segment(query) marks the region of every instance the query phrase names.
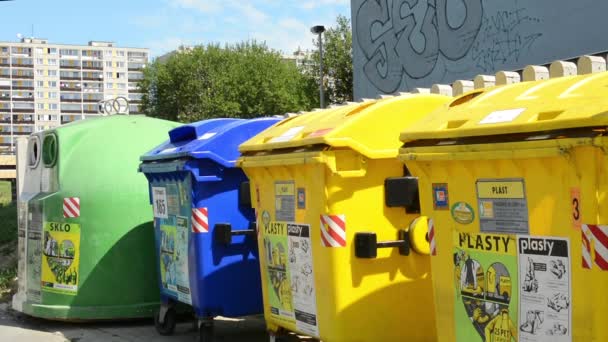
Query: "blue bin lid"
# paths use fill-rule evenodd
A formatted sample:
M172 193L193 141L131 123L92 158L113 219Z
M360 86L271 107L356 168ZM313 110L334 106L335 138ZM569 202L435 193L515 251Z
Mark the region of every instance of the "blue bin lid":
M262 131L280 121L278 118L259 118L255 119L211 119L188 124L172 129L169 134L170 139L139 158L145 162L180 158L209 159L226 167L234 167L236 161L240 155L238 148L240 144L248 140Z

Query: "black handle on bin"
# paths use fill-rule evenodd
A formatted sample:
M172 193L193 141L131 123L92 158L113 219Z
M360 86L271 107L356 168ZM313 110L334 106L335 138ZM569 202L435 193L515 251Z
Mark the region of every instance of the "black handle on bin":
M398 230L398 240L386 241L378 242L377 239L376 233L370 232L360 232L355 234L355 256L358 258L367 258L369 259L377 257L377 248L398 248L400 255L408 256L410 252L410 240L407 231L403 230Z
M215 224L214 229L214 240L217 242L226 246L232 244L232 236L241 235L251 235L256 236L256 223L251 221L249 229L243 230L235 230L233 231L230 223L219 223Z

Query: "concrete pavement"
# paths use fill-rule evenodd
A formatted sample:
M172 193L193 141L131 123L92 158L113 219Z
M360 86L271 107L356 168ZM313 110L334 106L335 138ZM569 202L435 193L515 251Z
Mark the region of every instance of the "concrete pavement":
M31 342L169 342L191 342L198 341L198 334L192 322L182 322L178 324L174 336L160 336L156 331L151 319L125 322L78 323L53 322L34 318L19 314L9 309L8 304L0 304L0 342L24 341ZM218 318L215 322L216 341L221 342L267 342L269 338L265 331L265 324L262 316L256 316L243 319ZM290 341L302 341L297 336L290 336Z

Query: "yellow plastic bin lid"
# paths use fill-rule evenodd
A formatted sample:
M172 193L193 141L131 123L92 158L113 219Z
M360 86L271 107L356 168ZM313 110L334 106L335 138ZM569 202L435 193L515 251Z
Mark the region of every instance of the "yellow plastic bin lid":
M586 127L600 127L608 125L608 72L587 75L567 77L531 82L526 82L471 91L455 99L447 106L434 112L419 122L410 126L401 133L400 138L407 146L416 140L425 140L417 142L418 146L445 146L451 140L468 137L493 136L487 142L527 140L516 137L509 137L509 135L525 133L569 130ZM546 139L560 137L555 135L547 135ZM537 139L542 140L540 135Z
M347 147L370 159L390 158L396 156L400 143L397 138L400 131L406 126L421 119L424 115L452 98L440 95L416 94L409 94L389 98L373 100L316 111L307 113L283 120L238 147L243 154L274 150L289 149L314 145L326 145L334 147Z

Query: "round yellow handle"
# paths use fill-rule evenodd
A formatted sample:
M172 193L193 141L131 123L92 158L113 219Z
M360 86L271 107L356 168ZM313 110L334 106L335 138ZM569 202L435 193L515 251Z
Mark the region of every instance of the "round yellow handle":
M410 240L412 247L417 253L425 255L430 255L430 244L428 240L428 217L424 216L420 216L411 222L408 231Z

